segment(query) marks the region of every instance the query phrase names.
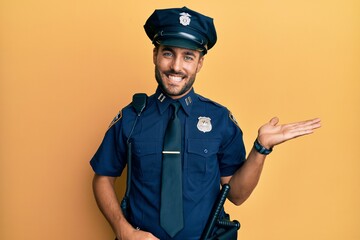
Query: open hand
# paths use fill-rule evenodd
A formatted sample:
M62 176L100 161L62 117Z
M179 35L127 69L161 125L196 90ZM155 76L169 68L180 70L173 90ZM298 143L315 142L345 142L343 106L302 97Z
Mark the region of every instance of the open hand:
M281 125L277 125L279 121L278 117L274 117L266 124L260 127L258 134L258 140L261 145L268 149L270 149L276 145L280 144L288 140L313 133L315 129L321 127L320 120L319 118L312 119L310 120Z

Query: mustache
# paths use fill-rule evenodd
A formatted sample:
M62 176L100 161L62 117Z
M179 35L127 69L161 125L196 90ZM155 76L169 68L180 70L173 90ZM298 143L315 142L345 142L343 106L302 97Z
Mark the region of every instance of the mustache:
M167 75L175 75L181 77L186 77L187 75L180 71L179 72L172 70L168 70L170 71L163 72Z

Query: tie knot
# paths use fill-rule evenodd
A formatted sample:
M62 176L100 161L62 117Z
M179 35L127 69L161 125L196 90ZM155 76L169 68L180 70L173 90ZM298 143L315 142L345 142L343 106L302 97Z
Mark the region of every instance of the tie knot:
M172 103L171 104L171 105L174 109L174 116L177 116L178 111L181 105L177 100L176 102Z

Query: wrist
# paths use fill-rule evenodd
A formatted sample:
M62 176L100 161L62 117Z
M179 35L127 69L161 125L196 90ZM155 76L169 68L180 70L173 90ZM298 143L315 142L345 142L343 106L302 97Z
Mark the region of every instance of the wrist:
M116 235L118 240L122 240L129 239L129 236L132 236L134 229L132 225L124 218L120 218L122 219L118 221L118 224L114 230L115 235Z
M265 147L259 142L257 138L256 139L254 142L254 149L259 153L265 155L267 155L271 153L273 149L271 146L271 148L267 148Z

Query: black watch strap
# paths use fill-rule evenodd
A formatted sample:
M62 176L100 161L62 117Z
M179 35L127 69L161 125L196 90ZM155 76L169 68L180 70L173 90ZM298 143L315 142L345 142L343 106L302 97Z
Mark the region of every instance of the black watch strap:
M271 153L273 149L272 148L268 149L263 146L262 146L259 142L257 138L254 142L254 146L255 150L261 154L266 155L267 155Z

